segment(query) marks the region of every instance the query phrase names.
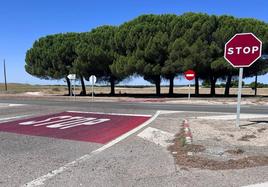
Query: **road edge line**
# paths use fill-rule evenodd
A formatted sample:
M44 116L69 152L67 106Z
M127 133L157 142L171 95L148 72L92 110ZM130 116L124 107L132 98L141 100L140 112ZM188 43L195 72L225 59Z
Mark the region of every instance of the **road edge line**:
M94 114L99 114L114 115L126 116L130 116L145 117L152 117L152 115L137 114L133 114L119 113L112 113L98 112L93 112L79 111L67 111L65 112L75 113L79 113Z
M14 119L18 119L31 116L32 115L22 115L18 116L10 117L0 118L0 123L4 123L9 121L10 120Z

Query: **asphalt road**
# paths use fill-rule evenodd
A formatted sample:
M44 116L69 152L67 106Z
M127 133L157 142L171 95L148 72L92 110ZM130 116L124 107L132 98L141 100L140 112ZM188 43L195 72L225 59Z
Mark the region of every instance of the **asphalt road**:
M160 110L185 111L208 112L215 112L232 113L236 113L236 105L214 105L208 104L210 105L181 104L177 104L155 103L121 102L90 102L75 101L71 100L63 101L40 100L40 99L36 100L32 99L33 100L10 99L0 99L0 103L11 103L28 104L33 105L50 106L67 107L65 106L85 108L104 109L119 110L123 109L128 110L149 110L153 111ZM268 114L268 106L261 106L241 105L241 113L262 114Z
M262 167L250 168L241 170L213 171L194 169L190 168L186 170L176 165L171 154L167 149L149 141L140 138L136 135L148 127L153 127L169 133L175 133L179 132L182 120L188 117L215 115L215 112L231 112L235 113L237 106L223 105L183 105L159 103L153 103L87 102L61 101L33 99L1 99L0 103L27 104L22 106L6 107L0 107L0 118L12 117L28 115L28 117L33 116L39 116L71 110L88 111L92 112L146 114L154 115L158 110L177 111L183 111L178 113L162 114L145 127L114 144L104 144L88 142L84 142L46 137L24 135L20 134L5 132L0 132L0 186L21 186L25 184L29 186L36 186L40 183L44 186L135 186L206 186L211 187L220 186L241 186L268 181L268 167ZM267 114L267 107L247 106L243 106L242 111L244 113Z

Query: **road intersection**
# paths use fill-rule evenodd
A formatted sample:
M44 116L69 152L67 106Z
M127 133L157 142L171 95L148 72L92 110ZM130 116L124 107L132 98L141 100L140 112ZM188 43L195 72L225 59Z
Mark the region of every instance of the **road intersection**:
M30 121L37 116L44 116L58 114L66 114L65 111L79 111L79 113L99 115L106 113L105 119L108 119L107 115L137 116L141 116L149 118L125 131L118 136L112 137L103 142L96 142L74 141L71 139L56 139L49 136L39 136L25 135L25 133L11 133L0 130L1 140L0 146L1 150L0 157L1 168L6 168L0 172L1 177L0 186L36 186L40 185L49 186L126 186L132 185L135 186L216 186L242 186L267 181L267 166L240 170L220 171L213 171L190 168L186 170L182 167L175 164L173 157L161 141L162 138L180 131L180 125L184 118L192 118L212 116L226 115L235 111L235 106L187 105L180 105L160 103L135 103L105 102L83 103L85 102L38 100L0 100L0 111L0 121L4 124L14 123L14 121L23 120L19 123L25 123ZM241 112L256 114L265 114L267 107L245 106ZM116 124L119 129L121 119L112 124ZM18 105L8 105L10 104L20 104ZM104 132L102 135L106 136Z

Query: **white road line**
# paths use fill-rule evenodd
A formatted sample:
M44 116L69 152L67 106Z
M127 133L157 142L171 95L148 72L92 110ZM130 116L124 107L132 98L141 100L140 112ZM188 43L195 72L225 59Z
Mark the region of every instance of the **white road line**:
M185 111L179 111L165 110L160 110L161 114L170 114L181 113L185 113Z
M24 106L27 104L16 104L4 103L0 103L0 108L4 108L13 107Z
M61 167L48 173L48 174L42 176L34 180L23 185L22 187L33 187L43 185L45 181L46 181L61 173L74 166L75 164L80 163L91 158L93 156L111 147L130 136L131 135L137 132L148 125L158 117L160 113L160 111L157 111L154 116L141 125L124 134L112 141L101 147L96 150L92 151L92 152L81 157L69 163L68 163Z
M9 107L24 106L27 104L8 104Z
M198 119L202 119L217 120L234 120L236 119L236 115L217 115L215 116L205 116L197 117ZM240 114L240 119L252 119L256 118L254 119L259 118L268 118L268 115L256 114Z
M246 186L242 186L245 187L267 187L268 186L268 182L264 182L266 183L260 183Z
M119 113L111 113L97 112L91 112L77 111L68 111L66 112L75 113L81 113L96 114L100 114L115 115L126 116L130 116L145 117L151 117L152 115L135 114L131 114Z
M0 118L1 123L3 120L4 122L12 119L16 119L30 116L31 115L23 115L19 116L9 117L4 118Z

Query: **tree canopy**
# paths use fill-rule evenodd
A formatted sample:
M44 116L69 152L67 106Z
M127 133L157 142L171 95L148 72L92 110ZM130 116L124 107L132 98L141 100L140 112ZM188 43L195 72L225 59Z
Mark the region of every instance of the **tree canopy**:
M210 83L211 87L211 95L215 95L215 85L217 80L226 80L226 87L225 94L228 96L232 78L237 76L238 71L226 62L223 57L225 43L236 33L251 32L263 41L263 52L268 53L268 27L267 23L251 18L237 18L225 15L219 16L196 13L187 13L182 15L165 14L163 15L143 15L121 25L117 26L111 26L107 25L98 27L88 32L80 33L65 33L45 36L35 41L31 49L27 51L25 60L26 62L25 68L28 73L42 79L66 79L69 86L69 81L67 77L68 73L76 73L80 78L82 84L84 85L83 77L88 80L91 75L96 75L99 81L105 82L109 82L111 86L111 95L115 94L114 88L117 83L131 76L139 75L156 86L156 94L160 96L161 90L161 79L169 80L169 94L173 95L174 79L188 69L193 69L197 75L195 80L196 94L199 95L199 81L202 80ZM268 69L268 63L260 59L254 65L249 68L245 68L245 77L251 77L266 74ZM84 87L81 93L86 94Z

